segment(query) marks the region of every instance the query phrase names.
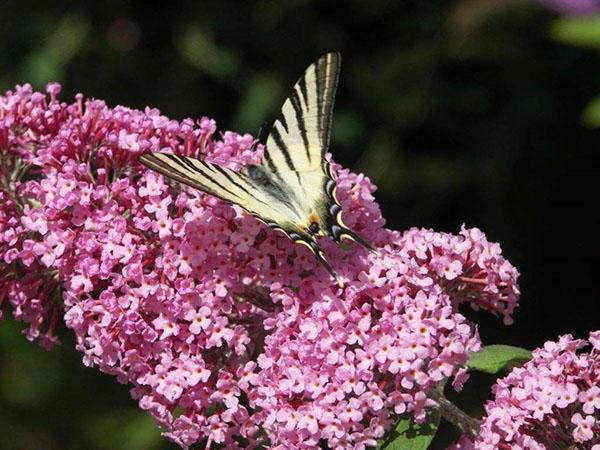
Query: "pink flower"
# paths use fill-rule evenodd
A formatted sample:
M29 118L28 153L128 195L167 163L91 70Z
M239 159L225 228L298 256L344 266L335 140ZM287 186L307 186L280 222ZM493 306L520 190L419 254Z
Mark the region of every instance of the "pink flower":
M280 410L276 412L276 417L278 422L281 423L285 430L289 432L294 430L298 424L299 417L296 411L291 409L285 410Z
M570 335L559 337L558 342L546 342L543 347L533 352L533 359L522 367L514 369L506 378L499 380L493 388L495 399L486 405L487 416L484 418L478 438L474 442L474 448L488 449L497 448L500 442L512 448L592 448L600 445L600 422L596 413L596 407L600 390L600 350L594 347L587 354L581 351L587 343L581 340L574 340ZM598 333L590 333L590 343ZM586 443L582 447L578 443Z
M129 151L136 152L140 150L139 139L139 135L136 133L128 133L124 130L120 130L118 137L118 143L121 148Z
M594 437L594 433L593 429L596 425L596 421L595 416L589 415L583 418L580 413L575 413L571 418L571 422L576 425L576 426L573 432L573 436L577 442L583 442L591 440Z
M327 239L320 240L331 262L347 282L342 290L307 250L232 205L192 189L176 187L140 165L137 158L144 152L166 151L200 157L234 169L261 162L263 148L252 136L226 132L219 137L212 119L173 121L148 107L144 112L122 107L109 108L104 102L77 95L73 103L59 102L60 85L48 85L49 98L25 85L0 97L0 148L8 173L19 173L24 164L37 168L15 183L0 186L0 314L8 311L27 324L26 337L49 347L56 341L54 327L61 316L74 334L85 364L96 367L130 385L132 395L182 449L203 442L234 448L242 439L265 448L316 449L323 441L330 447L361 449L373 445L391 427L395 414L410 413L420 422L434 403L427 396L444 378L466 377L463 367L470 352L480 348L478 333L457 310L461 302L497 314L508 324L518 301L517 272L480 230L463 228L455 235L414 228L402 233L386 229L369 180L331 162L346 223L382 251L380 258L354 246L349 252ZM577 381L569 381L578 387L577 393L564 382L560 399L572 406L582 401L587 409L596 408L596 392L583 399ZM561 368L547 367L553 374Z
M163 331L159 338L162 340L169 337L169 336L173 336L177 335L179 331L179 327L173 320L168 318L161 314L152 322L154 326L157 331Z
M341 411L340 418L343 422L359 422L364 418L361 412L360 401L356 398L352 398L346 403L340 403L339 408L340 406Z
M583 411L587 414L594 414L596 410L600 410L600 386L591 386L588 390L580 392L578 400L583 403Z
M141 186L138 191L140 197L155 197L160 196L163 192L167 186L163 182L162 176L155 173L149 173L146 177L146 184Z

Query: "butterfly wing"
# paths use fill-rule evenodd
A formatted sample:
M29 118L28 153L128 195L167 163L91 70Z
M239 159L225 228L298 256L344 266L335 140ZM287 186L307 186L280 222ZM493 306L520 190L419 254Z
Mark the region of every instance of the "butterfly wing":
M191 187L198 189L230 203L237 204L264 222L270 225L280 224L284 226L291 224L290 219L293 215L293 211L285 203L285 197L274 188L271 194L268 189L261 189L252 170L239 172L194 158L164 153L151 153L140 156L140 161L148 167L168 177ZM277 199L278 193L283 199L279 204Z
M238 172L194 158L164 153L151 153L140 156L140 161L148 167L174 180L207 193L230 203L237 204L274 229L281 230L293 240L307 246L315 255L317 259L342 286L341 281L326 259L322 251L314 239L297 224L301 219L296 197L284 190L278 183L274 182L273 175L268 173L260 166L249 166Z
M301 181L301 172L319 171L325 175L324 166L324 157L329 145L332 114L341 60L339 53L328 53L309 66L302 77L295 84L274 123L267 139L263 165L275 173L292 172L297 175L286 181L302 192L305 186Z
M305 227L309 217L315 216L321 235L327 235L339 242L343 239L350 239L356 241L371 251L376 252L366 241L347 227L342 220L342 209L335 195L336 184L332 176L329 164L324 157L329 145L332 115L341 61L340 53L334 52L324 55L309 67L295 85L274 123L267 140L263 163L264 168L286 185L286 190L295 193L300 200L302 222L296 225ZM315 241L309 234L310 240Z

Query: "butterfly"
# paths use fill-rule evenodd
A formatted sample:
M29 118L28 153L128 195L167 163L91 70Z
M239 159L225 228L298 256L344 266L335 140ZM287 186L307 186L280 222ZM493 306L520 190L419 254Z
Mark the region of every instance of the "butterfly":
M379 254L371 245L342 222L342 208L336 196L336 184L329 164L324 157L329 145L332 113L339 74L341 58L339 53L333 52L324 55L308 67L303 76L297 81L275 120L268 135L261 164L244 166L239 172L195 158L164 153L151 153L140 156L141 163L165 176L214 196L227 202L238 205L273 229L281 231L296 243L306 245L341 288L345 284L329 263L317 240L316 236L326 236L339 243L344 239L354 240L373 253Z

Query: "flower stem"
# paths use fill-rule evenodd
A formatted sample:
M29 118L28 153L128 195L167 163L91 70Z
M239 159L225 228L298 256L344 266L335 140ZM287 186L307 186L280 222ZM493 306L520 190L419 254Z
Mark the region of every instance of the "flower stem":
M475 437L478 435L480 427L480 421L470 416L460 409L446 398L444 397L443 393L435 390L430 393L430 398L438 403L440 412L443 418L457 427L464 433L468 433L471 437Z

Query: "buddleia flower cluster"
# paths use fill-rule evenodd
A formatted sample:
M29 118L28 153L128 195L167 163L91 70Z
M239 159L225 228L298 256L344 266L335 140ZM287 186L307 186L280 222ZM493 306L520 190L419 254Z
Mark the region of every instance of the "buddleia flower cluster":
M600 331L590 333L588 340L575 339L570 335L561 336L556 342L548 341L544 346L533 351L533 359L522 367L516 368L506 377L498 381L493 387L494 399L485 405L486 415L483 420L479 436L474 440L465 437L454 449L479 449L483 450L502 449L527 449L538 450L563 449L600 450Z
M399 416L410 416L420 423L435 403L428 393L450 378L458 388L467 377L464 367L469 353L481 347L477 331L457 310L461 303L499 315L508 324L518 300L517 271L502 255L499 245L489 242L479 229L463 227L456 235L416 227L402 233L386 229L370 180L332 163L346 224L382 252L379 257L351 244L338 245L324 238L319 242L346 285L342 290L307 249L265 226L238 207L194 190L175 185L140 165L137 158L145 152L170 152L197 157L235 169L260 162L263 148L252 136L226 132L218 135L213 119L172 121L154 109L139 111L77 96L72 104L59 100L60 85L50 84L45 95L24 84L0 97L0 311L26 323L25 336L50 348L56 341L55 328L62 320L74 334L85 365L93 366L131 386L131 394L173 441L185 448L197 443L207 447L252 448L359 449L374 446Z

